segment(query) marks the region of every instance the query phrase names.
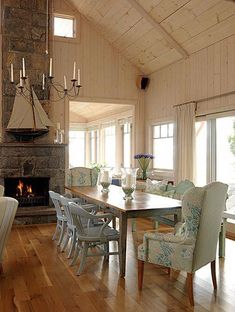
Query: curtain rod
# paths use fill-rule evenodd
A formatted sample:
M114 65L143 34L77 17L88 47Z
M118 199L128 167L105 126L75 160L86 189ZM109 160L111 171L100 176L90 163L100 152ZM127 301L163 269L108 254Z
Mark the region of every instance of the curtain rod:
M235 94L235 91L231 91L231 92L224 93L217 95L209 97L202 98L197 100L193 100L178 104L172 106L174 107L178 107L184 105L186 105L192 103L198 103L203 102L209 100L215 99L220 97L223 96L227 96L233 94Z

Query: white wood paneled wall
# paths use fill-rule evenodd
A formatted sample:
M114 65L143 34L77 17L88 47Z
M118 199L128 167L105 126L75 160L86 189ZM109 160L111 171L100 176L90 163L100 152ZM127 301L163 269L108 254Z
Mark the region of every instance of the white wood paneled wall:
M146 125L155 120L158 121L172 120L174 115L173 105L191 101L196 101L201 99L205 99L198 104L197 114L203 114L213 112L220 112L229 109L235 109L235 94L223 96L223 94L235 91L235 36L233 35L196 53L191 55L188 59L180 61L165 68L155 73L150 76L150 84L145 96L145 115ZM222 95L215 99L207 100L206 99L217 95Z
M76 17L80 28L79 33L79 38L73 42L70 40L57 40L53 37L53 56L55 68L54 74L57 81L63 82L63 76L67 75L67 80L71 79L73 67L73 62L76 61L81 71L81 84L82 86L80 94L82 98L88 97L98 102L106 98L113 99L115 103L119 102L120 104L125 103L129 100L133 102L137 108L137 114L140 110L138 107L144 103L139 100L139 92L136 86L136 77L142 73L137 69L118 52L93 28L89 24L75 9L62 0L54 0L54 12L72 15ZM62 124L68 130L68 121L69 111L68 103L60 102L54 104L53 116L53 120ZM143 128L143 123L138 125ZM141 119L137 116L137 120ZM143 142L143 139L139 141Z

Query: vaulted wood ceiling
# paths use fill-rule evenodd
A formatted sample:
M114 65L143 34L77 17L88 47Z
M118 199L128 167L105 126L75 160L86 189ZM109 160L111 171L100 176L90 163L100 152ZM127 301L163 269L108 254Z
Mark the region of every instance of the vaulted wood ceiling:
M129 111L130 111L134 108L130 105L115 104L107 103L99 103L95 102L91 103L87 102L72 102L71 100L70 105L70 122L74 123L79 122L83 122L85 123L112 116L116 114L120 114Z
M145 74L149 74L172 63L213 44L225 38L235 34L235 1L231 0L121 0L70 0L80 13L85 16L106 39L126 57L129 61L135 65Z

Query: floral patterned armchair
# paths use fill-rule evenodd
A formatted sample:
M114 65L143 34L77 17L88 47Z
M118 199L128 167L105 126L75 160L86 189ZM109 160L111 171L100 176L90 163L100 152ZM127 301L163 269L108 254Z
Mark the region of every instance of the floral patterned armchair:
M79 167L75 167L70 169L69 170L68 178L67 180L68 186L94 186L97 184L98 174L97 170L94 168Z
M206 264L211 263L212 278L214 287L216 290L215 260L217 243L227 193L227 185L219 182L213 182L202 188L195 187L188 190L183 197L182 202L182 217L183 222L176 225L174 233L165 234L159 233L145 233L143 243L138 248L138 273L139 289L142 289L144 262L148 262L179 270L187 271L188 292L190 303L194 306L193 291L193 273Z

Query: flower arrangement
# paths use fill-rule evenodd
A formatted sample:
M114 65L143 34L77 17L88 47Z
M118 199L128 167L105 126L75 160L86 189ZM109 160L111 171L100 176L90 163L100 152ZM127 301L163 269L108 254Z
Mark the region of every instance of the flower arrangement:
M147 179L147 169L150 163L150 161L155 157L151 154L146 154L143 153L134 155L134 159L137 159L142 170L142 179L145 180Z

